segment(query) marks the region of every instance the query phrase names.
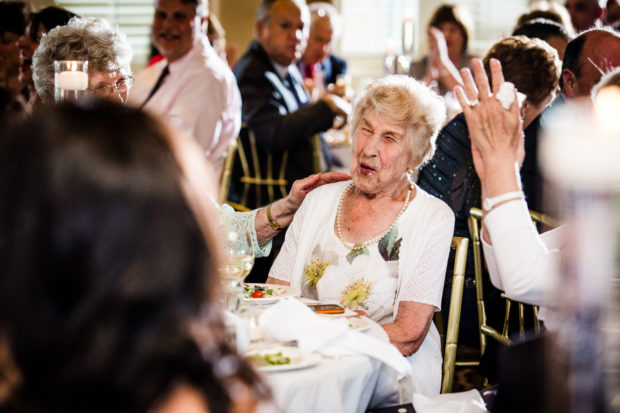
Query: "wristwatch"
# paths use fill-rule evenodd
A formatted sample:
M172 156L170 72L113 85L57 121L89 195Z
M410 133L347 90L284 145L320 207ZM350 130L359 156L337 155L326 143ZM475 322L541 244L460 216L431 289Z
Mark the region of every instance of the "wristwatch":
M519 190L520 191L515 191L502 194L495 197L489 198L485 198L483 201L483 209L488 212L494 207L500 203L510 200L517 199L524 199L525 197L523 191Z

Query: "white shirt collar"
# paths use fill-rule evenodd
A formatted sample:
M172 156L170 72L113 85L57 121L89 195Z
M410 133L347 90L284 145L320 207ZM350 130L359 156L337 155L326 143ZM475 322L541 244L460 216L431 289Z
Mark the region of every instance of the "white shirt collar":
M272 60L272 63L277 73L281 79L285 79L286 76L289 70L289 68L293 66L293 64L288 66L284 66L279 64Z
M201 34L201 35L194 39L192 47L187 53L178 59L173 62L168 63L170 74L178 72L181 67L187 62L192 60L191 56L197 53L202 53L203 48L205 43L209 45L208 39L205 34Z

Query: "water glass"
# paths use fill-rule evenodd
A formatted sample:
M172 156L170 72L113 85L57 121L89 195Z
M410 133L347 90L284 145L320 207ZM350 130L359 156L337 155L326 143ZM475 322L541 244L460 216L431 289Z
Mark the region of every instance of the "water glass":
M345 97L352 98L353 96L352 83L352 79L351 75L347 74L338 74L336 79L335 88L335 93L341 97Z
M236 313L239 312L243 295L243 286L241 280L237 277L232 277L224 272L221 279L222 303L224 308L232 313Z
M240 231L228 231L225 255L224 272L230 277L235 277L241 281L245 279L253 267L255 254L255 247L253 241L252 234L248 231L238 230Z

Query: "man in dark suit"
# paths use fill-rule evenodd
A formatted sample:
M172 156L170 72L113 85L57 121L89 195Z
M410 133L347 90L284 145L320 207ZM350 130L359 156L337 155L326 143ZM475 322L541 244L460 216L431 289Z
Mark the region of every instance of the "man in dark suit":
M261 165L265 165L267 154L273 154L275 172L279 169L279 162L285 150L289 152L286 173L289 185L296 179L303 178L314 172L313 151L312 141L315 134L333 127L335 116L346 118L349 110L348 103L336 96L328 94L315 103L310 103L298 69L295 63L301 57L303 41L306 35L309 12L304 1L298 0L262 0L258 8L255 24L256 38L235 66L233 71L236 77L242 97L242 119L255 136ZM325 170L332 164L329 149L321 139ZM233 171L231 194L228 198L233 200L238 189L234 187L235 177Z
M336 83L338 75L345 74L347 69L347 63L342 59L332 54L331 51L332 47L339 37L340 33L340 18L335 7L328 3L322 2L314 2L309 5L311 17L311 23L307 45L298 66L305 80L310 79L311 83L322 81L320 85L314 84L320 88L324 88Z

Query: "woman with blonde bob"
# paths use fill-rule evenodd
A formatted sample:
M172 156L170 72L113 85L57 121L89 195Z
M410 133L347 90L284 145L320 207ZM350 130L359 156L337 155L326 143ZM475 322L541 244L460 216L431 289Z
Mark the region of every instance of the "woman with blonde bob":
M433 314L440 306L445 271L454 222L454 215L447 205L418 188L412 180L412 173L433 156L437 133L445 117L445 110L441 99L425 85L407 76L389 76L372 82L365 90L356 105L352 121L354 140L350 173L353 180L326 185L312 192L302 204L287 233L285 243L270 272L268 282L292 285L302 290L302 296L339 304L371 318L382 325L390 341L411 361L416 391L426 394L438 394L440 386L442 362L439 335L432 321Z

